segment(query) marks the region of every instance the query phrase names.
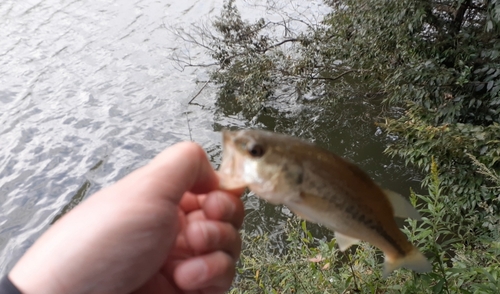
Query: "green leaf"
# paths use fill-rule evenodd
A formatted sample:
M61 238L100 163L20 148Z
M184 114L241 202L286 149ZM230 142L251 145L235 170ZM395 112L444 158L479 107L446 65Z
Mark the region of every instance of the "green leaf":
M441 279L437 284L432 287L432 292L435 293L442 293L443 287L445 280L443 279Z
M490 81L489 81L487 85L487 89L488 91L493 87L494 83L494 81L492 80Z

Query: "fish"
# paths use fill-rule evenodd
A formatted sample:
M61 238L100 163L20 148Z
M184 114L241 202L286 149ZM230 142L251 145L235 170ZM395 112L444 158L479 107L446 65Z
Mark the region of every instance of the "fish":
M267 131L251 129L244 129L235 131L226 130L222 132L223 141L222 162L217 172L220 189L231 190L246 187L260 198L274 205L284 205L301 218L307 221L323 225L334 232L335 238L340 250L344 251L360 241L365 241L380 249L384 255L384 264L383 277L387 277L393 271L402 267L421 273L432 271L432 265L422 253L409 242L396 223L395 217L422 219L416 209L398 193L383 189L373 181L369 175L353 163L333 153L310 142L294 137Z

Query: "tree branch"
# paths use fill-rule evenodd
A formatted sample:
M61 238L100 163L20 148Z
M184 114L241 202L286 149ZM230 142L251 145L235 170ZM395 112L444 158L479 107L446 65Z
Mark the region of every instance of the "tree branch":
M465 14L470 6L472 1L473 0L465 0L456 11L453 17L453 20L451 24L451 31L450 31L452 38L456 36L459 33L462 26Z
M286 43L291 42L296 42L301 41L301 39L295 38L291 39L287 39L280 42L272 45L262 50L262 53L264 53L271 49L273 49Z

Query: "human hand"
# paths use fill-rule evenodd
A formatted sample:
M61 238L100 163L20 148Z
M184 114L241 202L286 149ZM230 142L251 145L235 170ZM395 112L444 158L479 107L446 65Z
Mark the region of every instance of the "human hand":
M96 193L58 221L42 235L13 268L9 275L10 280L24 293L207 293L223 293L230 287L235 271L235 264L239 256L241 241L237 230L242 224L244 211L242 203L238 196L242 191L223 192L217 190L218 180L203 151L198 145L191 143L180 143L167 149L147 165L130 174L115 184Z

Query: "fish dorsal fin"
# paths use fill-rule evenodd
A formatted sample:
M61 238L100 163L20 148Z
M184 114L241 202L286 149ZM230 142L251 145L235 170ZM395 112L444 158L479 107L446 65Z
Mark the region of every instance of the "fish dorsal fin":
M388 199L392 206L394 212L394 216L402 218L410 218L415 219L420 221L421 217L417 210L405 199L399 194L395 192L388 190L383 190Z
M354 238L349 237L338 232L335 232L335 237L341 251L345 251L346 250L351 246L359 242L359 240Z

